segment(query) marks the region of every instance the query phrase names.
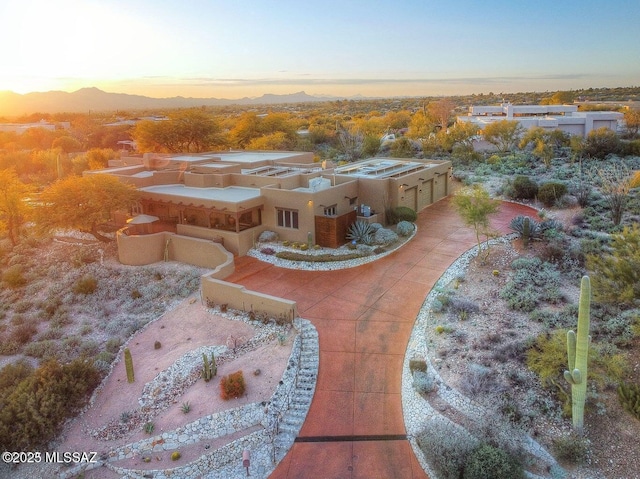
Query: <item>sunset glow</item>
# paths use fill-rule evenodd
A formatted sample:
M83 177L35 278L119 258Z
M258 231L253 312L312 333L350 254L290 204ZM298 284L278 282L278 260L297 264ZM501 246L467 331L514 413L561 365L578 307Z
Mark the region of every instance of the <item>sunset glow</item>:
M26 0L0 3L0 41L2 45L1 89L22 93L53 90L71 91L93 86L109 91L160 97L175 96L234 98L305 90L308 94L386 96L549 90L635 85L640 77L640 4L635 0L617 0L605 3L588 0L517 2L502 0L487 3L468 0L449 2L424 1L324 2L310 6L287 0L274 3L261 0L170 2L107 0Z

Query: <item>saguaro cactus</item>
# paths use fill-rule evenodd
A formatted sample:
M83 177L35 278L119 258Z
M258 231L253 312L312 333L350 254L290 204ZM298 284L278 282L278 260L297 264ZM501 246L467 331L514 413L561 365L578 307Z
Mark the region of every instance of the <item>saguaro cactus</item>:
M579 305L577 335L573 330L568 331L567 336L568 366L568 370L564 372L564 377L571 385L572 409L572 414L573 424L576 429L581 430L584 423L584 407L586 396L587 368L590 337L589 335L590 315L590 303L591 293L590 280L588 276L583 276L581 283L581 289Z
M127 348L125 348L124 351L125 368L126 368L127 379L129 383L133 383L134 381L134 370L132 358L130 350Z
M212 376L212 372L211 369L206 353L202 353L203 359L203 368L202 375L203 379L207 382L211 380Z

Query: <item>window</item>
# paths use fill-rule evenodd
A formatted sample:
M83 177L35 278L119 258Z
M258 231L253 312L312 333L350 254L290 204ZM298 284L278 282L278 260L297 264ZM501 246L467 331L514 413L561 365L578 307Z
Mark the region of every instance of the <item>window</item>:
M279 227L298 229L298 210L294 210L286 209L276 208L277 216L277 223Z
M324 215L327 216L336 216L337 214L337 205L335 204L324 208Z

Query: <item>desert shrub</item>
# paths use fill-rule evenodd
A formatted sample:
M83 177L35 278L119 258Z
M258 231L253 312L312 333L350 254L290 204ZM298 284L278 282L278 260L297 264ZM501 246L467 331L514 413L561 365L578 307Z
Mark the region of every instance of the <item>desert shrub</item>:
M437 477L444 479L460 479L467 459L478 444L477 440L461 427L449 421L430 420L425 428L424 432L420 433L417 438L417 443L428 462L435 470Z
M409 368L411 373L415 373L417 371L423 372L427 372L427 364L425 360L423 359L411 359L409 363Z
M25 355L44 360L56 359L60 351L60 348L57 341L48 339L50 340L44 340L32 342L28 344L24 347L23 352Z
M189 413L191 410L191 406L188 400L187 402L183 402L181 406L181 411L185 414Z
M568 435L564 435L553 440L553 450L557 459L575 464L579 464L583 462L587 459L589 452L589 441L585 438L576 433L572 433Z
M150 422L146 422L143 427L145 433L150 434L152 434L155 428L155 427L154 423L149 421Z
M620 403L624 409L633 415L636 419L640 420L640 385L625 383L621 383L617 390Z
M136 288L132 290L130 294L131 299L139 299L143 297L142 293Z
M105 350L110 353L115 354L119 352L120 347L122 344L122 340L119 338L109 338L105 344Z
M374 232L384 227L383 226L381 223L375 222L374 223L370 223L371 228L373 232Z
M511 279L500 292L500 297L505 300L511 309L527 312L533 311L539 303L543 301L555 303L561 300L560 285L560 274L552 263L543 262L537 258L518 258L512 262L512 268L515 272Z
M161 346L161 342L156 340L154 343L154 349L161 349L162 345Z
M545 206L549 207L554 205L557 200L558 200L567 193L567 188L564 183L554 182L549 182L541 185L538 190L538 198Z
M258 241L262 243L263 242L273 242L278 241L278 234L275 232L266 230L261 233L258 238Z
M613 235L611 245L611 254L591 254L587 256L587 268L595 273L592 276L594 296L597 300L609 303L617 303L630 304L640 300L640 228L637 224L630 227L625 227L622 233Z
M407 221L410 223L414 223L418 218L418 214L412 209L406 206L399 206L393 209L393 216L395 221L392 223L396 224L402 221Z
M538 193L538 185L529 177L520 175L515 177L511 185L510 196L514 199L534 199Z
M222 399L227 400L238 398L244 395L246 387L242 371L238 371L223 377L220 382L221 395Z
M469 299L463 297L453 296L451 299L449 306L449 310L460 320L466 320L472 313L476 313L479 311L479 307L476 303Z
M76 281L72 289L75 294L80 294L87 295L92 294L96 291L97 287L97 279L92 275L86 275Z
M37 327L31 322L27 322L14 327L11 335L11 339L17 342L18 344L23 345L30 341L33 336L37 333Z
M23 286L27 284L27 280L23 272L23 266L20 264L16 264L6 269L2 274L2 279L9 287L14 288L18 288Z
M495 370L475 363L472 363L467 366L467 372L464 378L460 383L460 390L466 395L470 397L474 397L482 394L499 393L503 388L499 381Z
M10 356L19 353L21 345L16 341L12 339L4 339L0 341L0 355Z
M30 310L33 306L33 304L30 300L26 299L25 299L18 301L14 304L13 308L14 312L19 313L25 313Z
M40 340L54 340L62 338L64 334L63 330L61 328L57 327L49 327L49 328L38 336L39 341Z
M378 245L389 245L394 243L398 241L398 234L392 230L384 228L381 228L374 232L372 243Z
M370 224L362 220L358 220L350 225L346 237L348 240L363 244L368 245L372 244L375 233Z
M66 419L73 416L84 404L90 394L100 381L100 374L92 365L80 360L62 365L56 361L49 361L42 364L39 368L6 391L3 407L0 411L0 448L4 450L32 450L42 447L56 435ZM21 421L15 421L16 416Z
M425 372L419 371L415 371L413 374L413 386L416 391L420 394L427 394L433 391L436 385L433 377L429 374Z
M411 234L414 230L414 225L411 223L407 221L402 221L398 223L396 227L396 231L399 236L405 237L411 235Z
M487 444L482 444L472 452L464 467L463 479L485 479L489 478L496 479L518 479L524 477L524 472L522 466L512 457L504 451Z

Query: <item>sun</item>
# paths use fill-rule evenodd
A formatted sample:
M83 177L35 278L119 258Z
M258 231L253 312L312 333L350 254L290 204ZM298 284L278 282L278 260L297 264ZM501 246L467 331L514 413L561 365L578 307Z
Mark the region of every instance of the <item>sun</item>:
M9 47L2 53L0 73L0 90L10 90L20 93L61 89L69 91L84 83L125 75L141 64L141 57L148 53L149 47L162 48L162 44L148 26L135 21L124 12L106 4L90 0L60 0L53 2L46 0L25 0L18 2L6 2L0 8L0 43Z

